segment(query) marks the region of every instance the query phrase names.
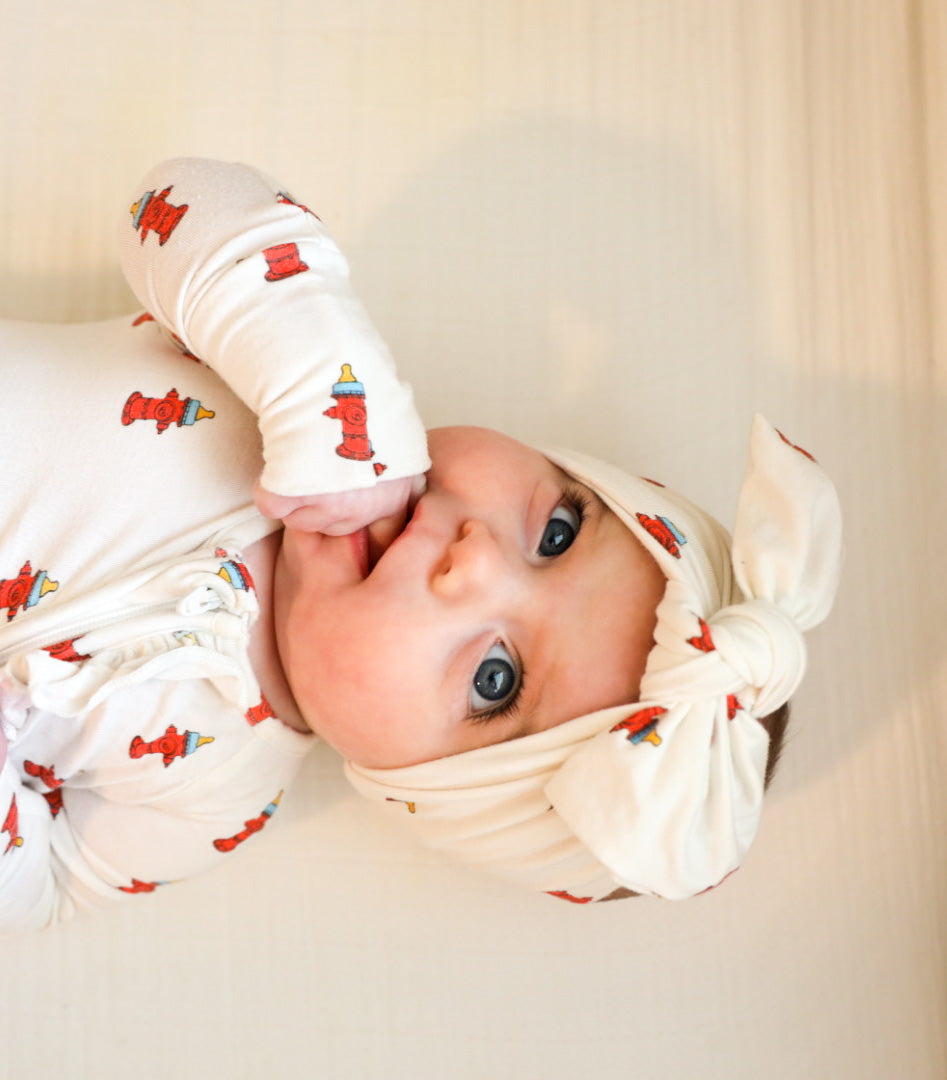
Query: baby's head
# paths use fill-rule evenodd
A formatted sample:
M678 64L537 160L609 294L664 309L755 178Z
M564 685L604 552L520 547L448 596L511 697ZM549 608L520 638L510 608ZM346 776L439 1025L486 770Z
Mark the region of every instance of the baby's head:
M360 537L332 538L288 530L282 543L280 595L287 597L280 650L297 703L318 733L350 760L369 768L400 768L540 731L596 709L636 700L666 577L640 542L589 488L573 480L538 451L487 429L454 427L429 432L432 464L425 493L411 508L407 526L382 553L369 541L368 561L364 563Z
M688 895L718 881L738 863L756 830L769 747L762 719L785 702L803 673L800 629L814 624L808 599L801 619L778 610L787 602L785 573L763 561L761 593L753 565L731 572L730 538L714 520L665 489L577 455L540 453L493 431L448 427L431 432L428 486L396 540L381 551L365 534L338 538L286 530L277 569L276 616L281 659L297 703L310 725L348 759L348 773L358 789L408 813L428 843L548 890L599 897L620 886L661 895ZM824 474L759 420L753 438L757 481L745 485L732 562L758 562L752 548L781 548L810 507L784 522L785 506L753 507L796 458L823 495ZM836 561L822 559L816 576L822 595L833 590ZM789 592L813 590L795 579ZM760 660L769 648L787 655ZM824 618L831 597L817 604Z

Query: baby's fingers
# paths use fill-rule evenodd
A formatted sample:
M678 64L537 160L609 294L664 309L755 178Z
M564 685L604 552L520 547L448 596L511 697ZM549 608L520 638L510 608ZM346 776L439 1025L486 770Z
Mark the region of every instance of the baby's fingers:
M377 521L394 517L404 518L412 487L411 478L401 478L396 480L382 481L371 489L340 493L325 498L333 500L332 507L335 514L334 520L328 522L318 530L330 535L340 535L354 532ZM286 523L291 527L298 528L303 527L296 523L296 517L292 515L292 519Z
M258 478L254 483L252 493L254 502L262 515L275 520L283 520L295 510L305 505L310 497L290 497L278 495L263 488Z
M405 514L406 508L413 491L423 490L424 477L408 477L391 480L381 481L372 488L310 496L290 497L276 495L261 487L258 481L254 488L254 500L264 516L281 519L286 527L302 531L322 532L331 535L341 535L353 532L377 520Z

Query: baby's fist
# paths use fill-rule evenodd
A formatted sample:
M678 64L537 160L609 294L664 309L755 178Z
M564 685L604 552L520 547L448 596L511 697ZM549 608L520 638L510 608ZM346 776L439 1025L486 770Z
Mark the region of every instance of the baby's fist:
M254 484L253 495L257 507L264 516L281 520L286 527L307 532L319 532L329 535L341 535L354 532L378 520L402 514L413 496L423 492L425 484L424 475L379 481L374 487L320 495L293 497L279 496L262 488L258 481Z

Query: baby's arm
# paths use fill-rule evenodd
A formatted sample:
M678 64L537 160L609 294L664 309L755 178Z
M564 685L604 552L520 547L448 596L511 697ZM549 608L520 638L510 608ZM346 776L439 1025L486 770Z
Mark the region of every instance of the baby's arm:
M187 350L210 365L259 417L265 462L255 495L264 513L286 519L299 508L315 508L297 517L298 527L356 527L403 507L413 481L429 467L423 426L414 408L410 388L399 380L389 353L349 286L347 263L318 217L269 179L248 166L198 159L175 159L159 165L140 182L121 226L122 263L130 284L151 315ZM342 502L319 497L351 492ZM375 495L366 492L389 480Z

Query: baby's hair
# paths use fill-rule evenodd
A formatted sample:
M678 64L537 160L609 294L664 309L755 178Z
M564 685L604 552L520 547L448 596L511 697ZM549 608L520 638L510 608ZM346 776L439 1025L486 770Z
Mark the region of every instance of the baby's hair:
M770 737L764 780L764 790L768 788L773 777L783 749L784 739L790 716L790 703L786 702L779 709L760 720Z
M784 739L790 716L790 705L788 701L778 709L760 720L761 725L768 731L770 739L764 778L764 790L768 788L776 770L777 765L783 749ZM639 896L643 894L621 887L601 898L599 902Z

